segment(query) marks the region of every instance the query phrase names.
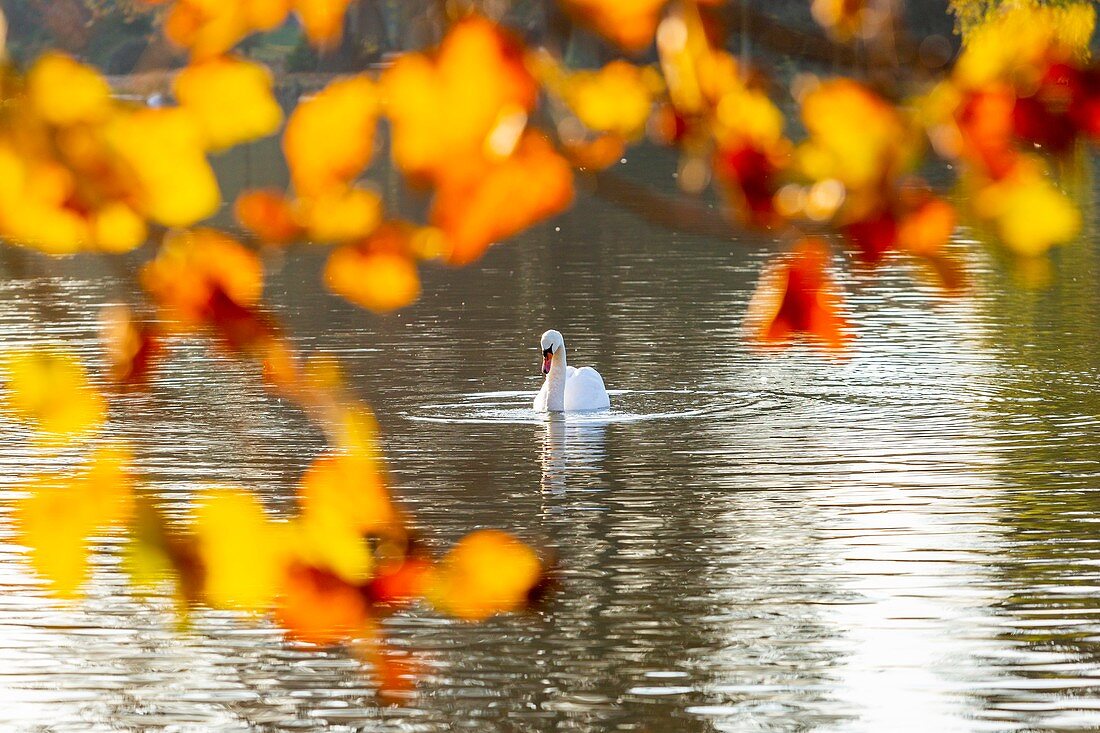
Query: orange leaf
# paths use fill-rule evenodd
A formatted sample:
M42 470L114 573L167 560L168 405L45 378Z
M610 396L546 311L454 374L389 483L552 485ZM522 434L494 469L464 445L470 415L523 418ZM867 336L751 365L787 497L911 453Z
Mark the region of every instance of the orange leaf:
M831 292L832 282L827 272L828 249L822 240L807 238L799 242L791 254L765 269L750 303L746 321L757 340L765 344L786 345L795 335L803 335L819 341L829 349L841 350L850 338L846 321L840 316L838 298Z
M580 20L590 26L602 35L628 51L639 52L645 49L651 43L657 26L661 11L668 0L564 0L564 6Z
M296 219L287 198L281 191L263 189L243 191L238 197L234 206L235 216L242 226L266 244L287 244L301 236L303 231Z
M432 206L431 222L443 231L452 248L448 259L453 264L466 264L480 257L490 244L513 234L568 207L573 200L573 181L568 162L557 153L546 139L537 133L528 132L521 140L514 154L480 172L462 177L448 178L441 182Z
M345 11L352 0L293 0L294 8L302 21L302 25L310 41L315 45L324 47L333 45L340 40L342 34Z
M360 245L342 247L333 251L326 264L324 276L326 286L333 292L356 304L378 312L393 310L414 302L420 294L420 283L415 262L402 250L408 247L378 248L373 242L387 238L398 237L407 241L408 233L391 224L383 227L376 235Z
M250 306L259 300L263 284L263 268L256 255L225 234L211 229L198 229L193 231L169 233L155 258L141 269L141 283L169 318L185 329L204 324L211 319L218 299L223 296L240 306Z
M510 153L524 128L527 114L535 104L537 88L535 81L525 66L519 42L486 19L475 16L454 24L433 58L419 53L402 55L382 76L386 112L393 125L393 158L406 176L431 181L446 174L460 175L472 158L476 166L484 156L503 157Z
M206 58L225 53L252 32L271 30L283 22L289 10L289 0L226 0L222 2L215 0L176 0L175 4L170 8L164 22L164 33L171 41L190 50L193 57Z
M509 534L498 530L480 530L467 535L442 559L431 593L433 603L443 611L465 620L480 620L495 614L515 611L525 606L529 595L541 580L543 569L538 557L532 549Z
M295 563L288 568L275 611L276 620L296 639L319 645L333 645L360 635L370 621L368 604L359 589L336 575L318 568Z
M146 385L150 372L160 355L162 347L159 337L149 324L137 321L131 311L123 305L105 310L102 320L102 333L110 363L112 376L115 382L124 389L139 389Z
M898 243L900 247L918 256L931 256L938 252L947 244L955 227L957 218L954 207L939 198L931 197L905 216L900 223L898 231Z

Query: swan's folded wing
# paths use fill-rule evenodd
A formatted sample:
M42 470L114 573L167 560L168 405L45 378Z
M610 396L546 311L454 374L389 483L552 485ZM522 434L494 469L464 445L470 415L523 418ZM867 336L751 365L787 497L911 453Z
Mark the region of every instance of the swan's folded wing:
M582 367L572 374L566 383L565 410L592 410L609 408L610 402L602 377L596 370L589 367Z

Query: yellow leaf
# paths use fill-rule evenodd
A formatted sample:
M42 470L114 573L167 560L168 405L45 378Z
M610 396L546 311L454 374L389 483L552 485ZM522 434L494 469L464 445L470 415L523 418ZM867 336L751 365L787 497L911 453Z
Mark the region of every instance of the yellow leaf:
M351 182L368 164L373 152L373 137L378 105L374 83L364 75L333 81L315 96L300 103L289 118L283 140L283 147L296 191L301 196L314 196L332 188L342 188Z
M92 219L92 238L99 249L112 253L120 253L132 250L144 243L147 235L145 221L127 205L117 202L110 202L95 213Z
M134 503L132 482L129 472L132 456L126 448L115 444L96 449L86 470L79 474L73 486L79 491L82 501L86 503L90 522L94 528L100 529L128 521L133 511Z
M1026 257L1042 255L1055 245L1069 242L1079 234L1082 223L1081 214L1072 201L1044 176L1038 166L1024 163L1004 179L988 185L978 193L973 204L979 215L990 221L1004 244L1016 253Z
M198 501L195 513L195 530L200 555L206 571L204 590L207 601L215 607L261 612L269 608L278 590L286 562L282 531L270 521L256 497L248 490L231 488L207 489Z
M111 126L109 133L113 146L133 172L137 183L136 197L148 217L167 226L187 226L215 213L220 202L220 193L213 171L205 157L204 136L193 115L183 109L144 109L120 116Z
M61 597L71 598L77 595L80 587L88 576L89 524L85 506L75 501L68 487L59 484L54 477L39 477L28 486L28 495L18 500L15 506L14 520L18 531L18 542L30 548L31 564L35 571L49 582L54 593Z
M210 149L219 150L272 134L277 130L282 120L282 111L272 93L272 76L265 66L233 57L218 57L188 66L179 73L174 82L175 93L182 106L193 112L205 134Z
M580 72L574 74L567 84L567 97L578 117L589 129L602 132L614 133L628 140L636 139L644 130L652 104L652 90L656 83L652 69L638 67L618 59L596 71Z
M339 242L363 238L371 233L378 225L382 217L382 201L376 192L361 188L327 189L313 197L299 201L299 220L303 223L312 239L319 242Z
M110 108L110 87L94 68L80 63L63 54L52 52L40 57L29 72L27 82L30 99L35 110L49 123L62 126L85 122L98 122L105 118Z
M799 159L806 176L816 180L837 179L850 189L876 188L886 176L898 174L909 163L913 153L913 140L896 109L863 85L848 79L838 79L825 83L806 94L802 101L802 117L811 138L799 148Z
M366 537L393 531L398 518L383 482L377 462L373 457L358 453L340 453L319 457L303 477L299 495L301 511L298 527L303 544L300 549L302 558L312 564L327 568L349 582L361 582L369 578L374 563Z
M98 429L105 419L106 406L102 397L90 385L84 368L74 356L54 347L39 346L12 350L0 356L0 369L6 377L6 389L3 395L3 405L17 417L26 421L39 432L42 440L51 443L65 443Z
M133 500L131 483L126 469L130 459L128 452L118 446L96 450L87 467L72 476L40 475L27 483L28 494L16 501L14 517L20 542L30 548L32 565L37 573L49 581L53 592L63 597L75 597L88 574L89 539L96 533L126 520L132 512Z

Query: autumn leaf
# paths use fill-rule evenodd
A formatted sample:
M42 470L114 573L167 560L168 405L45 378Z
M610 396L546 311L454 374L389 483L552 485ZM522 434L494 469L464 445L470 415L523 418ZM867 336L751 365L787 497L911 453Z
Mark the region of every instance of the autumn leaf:
M389 223L380 228L376 233L363 242L334 250L327 261L324 272L324 281L329 290L356 304L377 312L391 311L414 302L420 294L420 283L416 266L409 254L409 240L413 232L412 226Z
M798 150L798 159L805 174L813 180L836 179L850 189L872 189L887 179L898 174L911 164L915 154L913 137L896 110L887 102L859 83L845 78L825 82L802 98L802 117L810 137ZM858 125L851 124L853 120L860 120Z
M275 133L282 120L282 112L272 92L273 81L270 72L262 65L231 56L213 58L186 66L174 80L174 91L182 106L194 114L205 135L208 149L221 150Z
M225 53L252 32L271 30L282 24L289 10L289 0L227 0L220 2L216 0L176 0L169 10L164 21L164 34L173 42L189 50L194 58L204 59ZM158 2L163 0L145 0L145 2Z
M1003 243L1016 254L1027 257L1042 255L1052 247L1073 240L1081 230L1082 216L1072 201L1044 176L1041 167L1032 160L1018 165L1011 174L981 187L977 193L973 204L976 214L989 221Z
M0 372L5 376L6 388L1 399L5 409L34 428L40 440L48 444L65 444L96 430L102 425L106 417L106 406L104 400L92 386L82 365L76 357L61 349L49 345L9 350L0 356Z
M529 595L541 579L543 568L535 552L528 546L507 533L496 530L480 530L467 535L443 558L433 580L430 595L434 605L450 615L467 620L480 620L496 614L515 611L525 606Z
M650 45L657 27L661 11L668 0L563 0L563 6L580 21L629 52L640 52Z
M40 56L28 72L27 87L32 107L43 119L51 124L61 126L99 122L105 119L111 108L110 89L106 81L93 67L82 64L61 53L50 52Z
M292 638L319 645L333 645L361 635L370 621L370 608L360 589L340 576L316 567L294 562L287 570L276 605L275 617Z
M330 47L341 39L345 12L351 0L292 0L293 6L300 19L308 38L315 46Z
M283 148L290 170L295 189L299 196L315 196L335 188L339 189L351 183L370 161L373 151L374 130L378 108L378 96L373 82L365 74L334 81L314 96L301 102L290 116L283 138Z
M564 95L579 119L591 130L614 134L626 140L636 140L643 132L653 104L654 93L660 86L659 78L653 69L648 67L639 67L622 60L616 60L595 71L582 71L569 75L564 84Z
M136 181L135 197L141 210L150 218L167 226L184 226L192 224L214 213L220 202L220 194L214 174L205 156L205 136L195 117L184 109L143 109L119 116L111 124L108 130L109 139L120 157L130 168Z
M569 207L573 198L573 181L568 162L557 153L546 139L534 132L529 132L522 138L513 155L473 175L447 178L439 185L431 210L431 222L443 232L451 248L448 259L451 264L466 264L480 257L488 246Z
M150 373L163 350L161 338L150 324L138 321L131 310L122 305L106 309L101 320L101 333L109 360L112 380L124 390L139 389L146 386Z
M310 238L319 242L344 242L367 237L382 221L382 201L377 192L366 188L349 187L340 189L328 189L313 197L297 201L297 218L305 228Z
M129 519L133 511L133 489L129 469L133 459L128 449L120 445L107 445L96 450L92 455L85 470L78 475L74 485L87 509L90 523L93 528L100 529L124 523Z
M867 0L811 0L811 12L815 20L834 37L841 41L849 41L858 35L865 34L871 30L868 20L877 17L873 9L869 8Z
M373 568L373 557L366 541L367 535L392 533L398 527L399 517L389 497L378 461L371 455L355 452L341 452L317 458L303 477L299 491L300 513L298 530L302 540L302 553L307 562L327 568L350 582L361 582L367 579Z
M939 198L931 196L913 208L901 221L898 228L898 243L900 248L919 256L934 256L948 243L957 223L957 215L953 206Z
M406 555L396 562L383 562L376 568L372 578L362 587L363 594L374 603L392 606L408 603L424 595L429 589L434 567L429 559L419 556L414 552Z
M393 127L392 147L394 160L405 175L419 181L436 181L447 176L463 176L468 165L478 166L484 157L508 157L525 126L527 113L534 107L537 89L535 80L525 66L519 42L485 18L474 16L453 25L434 56L418 53L402 55L381 77L386 112Z
M227 306L219 300L226 299L240 306L250 306L256 303L261 295L263 283L263 267L256 255L225 234L210 228L169 233L154 259L143 267L140 274L141 283L176 327L189 328L207 324L217 315L216 308Z
M136 590L141 593L156 589L166 582L171 584L181 625L185 624L190 609L200 601L205 579L205 573L195 537L182 531L171 523L153 500L147 496L138 496L135 501L135 508L123 557L123 566Z
M49 582L53 593L63 598L74 598L89 574L89 523L84 509L79 502L74 502L69 488L54 476L38 478L27 486L28 494L16 502L13 521L18 529L18 542L30 548L30 560L35 572Z
M822 240L807 238L799 242L791 253L765 269L750 302L745 322L754 339L764 345L787 345L797 336L805 336L834 351L842 349L851 337L846 322L839 312L839 300L832 290L832 278L827 274L828 249Z
M296 219L291 203L282 191L267 189L257 189L241 192L234 205L234 214L240 224L264 243L280 245L293 242L303 234L304 229Z
M237 488L215 488L206 490L197 500L194 527L199 553L205 569L204 597L212 606L255 612L268 611L280 587L287 562L281 530L269 519L253 492Z
M896 248L898 237L898 221L893 211L885 207L873 211L843 225L842 231L846 239L855 245L862 261L871 264L876 264L882 261L886 254Z
M127 520L132 512L132 489L127 469L130 459L128 452L118 446L109 446L96 451L83 469L71 476L45 474L34 477L25 485L27 494L15 502L14 519L20 543L30 548L30 561L36 572L50 583L51 591L61 597L70 598L76 596L89 573L89 543L93 536Z
M715 154L714 169L717 178L729 185L735 208L742 213L744 220L751 224L764 225L775 223L778 218L774 198L778 188L781 162L763 150L747 145L719 150Z
M142 245L146 240L148 231L144 220L127 204L116 201L106 203L91 215L91 227L90 240L96 249L109 253L118 254L130 251Z

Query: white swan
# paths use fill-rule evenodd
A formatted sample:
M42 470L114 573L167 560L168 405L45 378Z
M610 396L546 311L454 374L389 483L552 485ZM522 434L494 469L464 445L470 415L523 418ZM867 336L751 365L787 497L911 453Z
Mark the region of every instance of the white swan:
M534 411L542 412L594 410L609 408L610 402L602 377L596 370L589 367L575 368L567 365L565 344L561 333L555 330L549 330L542 335L540 344L544 357L542 370L546 378L533 404Z

